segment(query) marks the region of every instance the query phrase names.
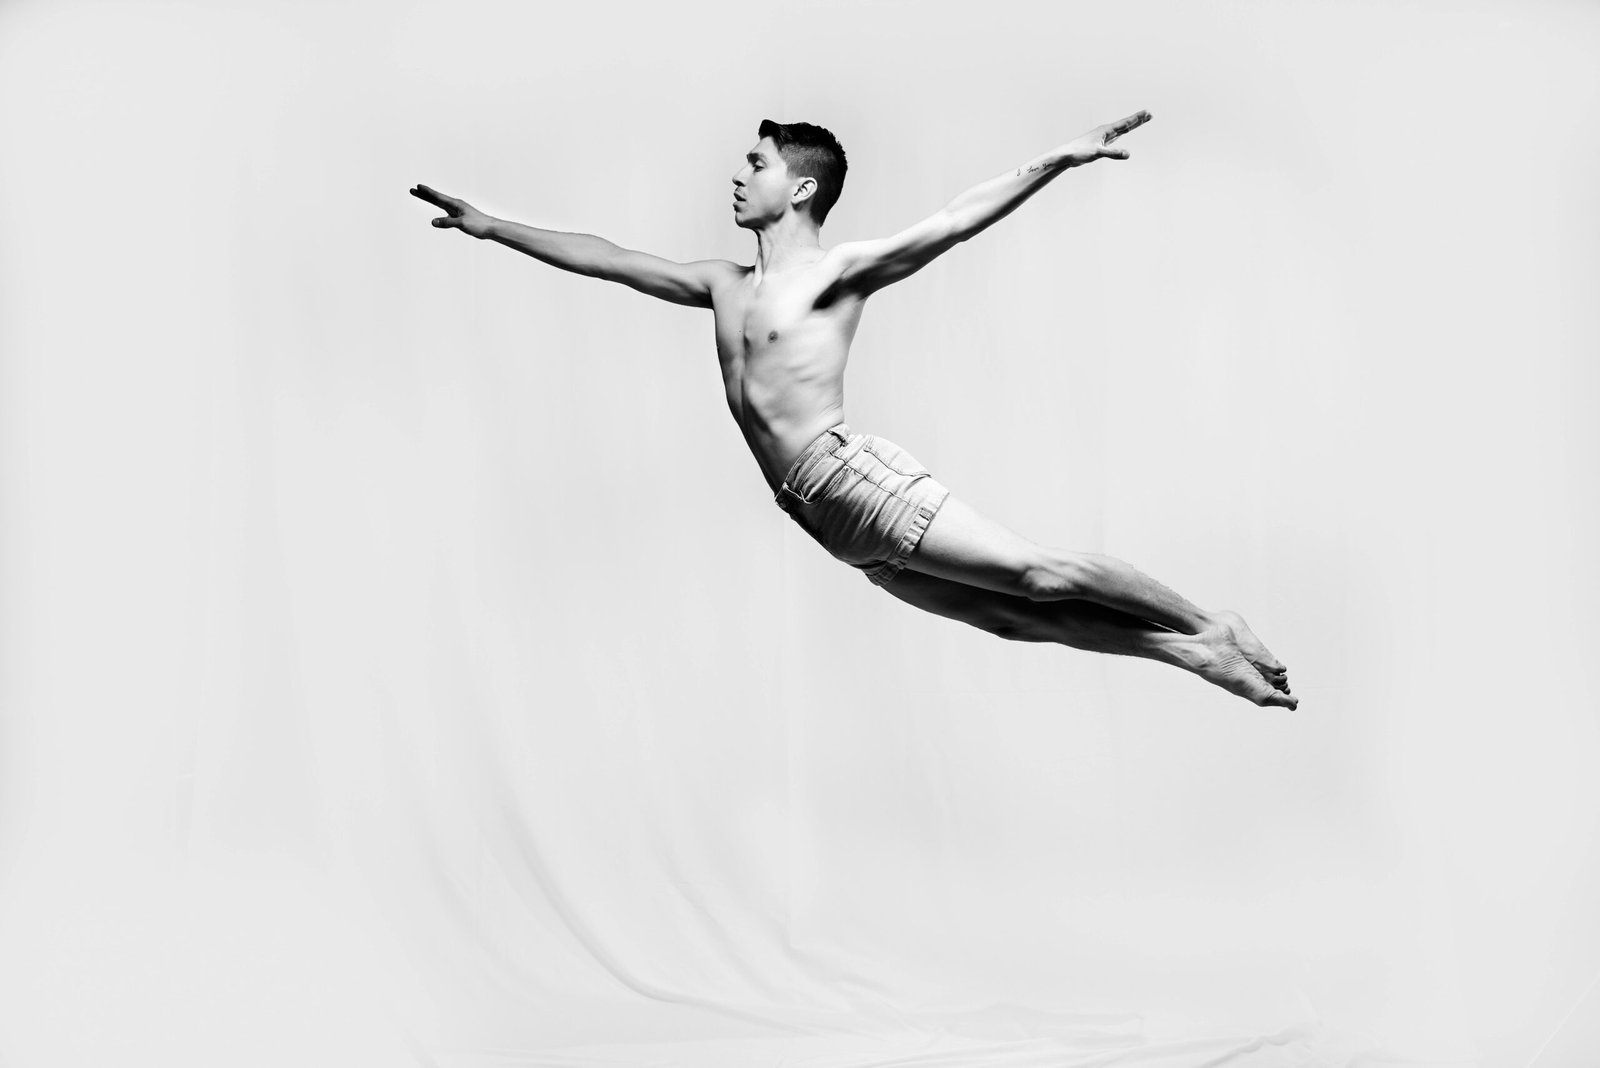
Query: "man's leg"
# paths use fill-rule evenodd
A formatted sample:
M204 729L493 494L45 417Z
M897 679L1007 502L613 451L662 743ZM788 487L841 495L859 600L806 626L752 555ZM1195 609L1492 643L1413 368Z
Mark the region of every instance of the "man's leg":
M1080 600L1039 601L971 586L904 568L883 588L899 599L925 611L962 622L1009 640L1056 643L1093 652L1142 657L1182 668L1256 704L1295 707L1298 699L1267 684L1243 657L1226 628L1218 625L1194 635L1177 633L1096 603Z
M1202 636L1215 647L1219 637L1234 650L1211 663L1190 668L1223 687L1257 702L1295 706L1299 701L1289 695L1286 667L1262 645L1237 612L1205 612L1124 562L1108 556L1045 548L978 513L953 496L947 497L902 570L936 578L1026 601L1056 604L1087 601L1142 622L1148 620L1182 634ZM1084 619L1081 612L1051 617Z
M1194 644L1193 636L1181 635L1092 602L1082 601L1041 602L975 587L904 568L882 588L899 599L925 611L958 621L1008 640L1032 642L1052 642L1094 652L1138 656L1172 662L1180 644Z

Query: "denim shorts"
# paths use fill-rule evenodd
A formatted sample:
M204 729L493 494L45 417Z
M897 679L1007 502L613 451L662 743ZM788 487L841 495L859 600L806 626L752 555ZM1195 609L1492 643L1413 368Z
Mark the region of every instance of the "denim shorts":
M904 450L881 437L854 432L842 421L822 433L796 457L778 489L774 500L809 535L837 559L861 570L874 585L886 585L900 572L950 491Z

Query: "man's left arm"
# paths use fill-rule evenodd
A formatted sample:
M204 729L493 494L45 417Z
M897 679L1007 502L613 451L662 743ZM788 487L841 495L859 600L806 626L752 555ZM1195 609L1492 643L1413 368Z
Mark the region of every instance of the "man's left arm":
M840 284L850 290L867 294L910 275L959 242L965 241L1007 215L1061 172L1102 158L1129 159L1126 149L1112 146L1114 141L1151 119L1150 113L1143 110L1116 123L1101 126L1017 168L979 184L958 195L940 211L892 237L837 245L831 252L840 262Z
M956 197L943 210L951 216L959 240L965 240L1008 215L1042 187L1065 170L1105 158L1126 160L1130 157L1126 149L1111 146L1115 140L1151 119L1148 111L1141 111L1116 123L1101 126L1074 140L1040 156L1020 167L975 186Z

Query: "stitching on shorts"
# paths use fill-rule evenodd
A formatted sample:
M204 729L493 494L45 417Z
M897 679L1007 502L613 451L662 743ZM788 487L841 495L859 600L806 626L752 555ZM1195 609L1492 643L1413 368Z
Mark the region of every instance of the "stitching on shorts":
M794 486L790 485L790 493L803 505L814 505L825 499L832 494L846 470L853 470L848 463L843 463L839 469L828 475L824 481L809 498L801 494Z
M840 440L829 428L796 457L781 481L792 486L809 464L813 466L828 458L837 458L840 451L846 446L847 442ZM828 444L822 445L822 438L828 439Z
M896 540L894 547L886 558L869 564L851 564L871 581L878 585L884 585L909 566L909 562L922 538L926 536L927 531L938 509L925 501L913 505L913 514L905 529ZM920 530L913 544L912 535L920 526Z
M791 487L790 491L802 506L814 506L836 496L841 492L840 488L847 472L853 473L859 478L866 478L863 474L848 463L844 463L840 466L839 470L830 475L825 483L818 488L814 496L808 499L802 496Z
M862 478L877 489L901 502L915 507L919 502L889 487L883 482L873 481L867 472L856 466L850 460L846 460L845 465L858 473ZM928 472L912 474L901 472L892 465L884 461L875 451L873 455L881 465L898 478L909 479L914 483L925 477L932 477Z
M876 439L869 439L865 446L865 450L871 453L884 466L899 476L911 478L929 474L928 470L918 462L912 461L919 470L909 471L901 470L883 453L874 447L877 443ZM902 454L905 450L895 446Z

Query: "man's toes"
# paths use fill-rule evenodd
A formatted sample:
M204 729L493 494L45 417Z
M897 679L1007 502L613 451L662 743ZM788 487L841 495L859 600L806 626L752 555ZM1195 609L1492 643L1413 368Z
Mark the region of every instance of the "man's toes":
M1211 681L1259 706L1297 707L1298 699L1289 694L1286 673L1269 676L1263 673L1251 659L1235 650L1202 674Z
M1236 682L1235 692L1256 704L1264 706L1273 703L1284 695L1277 690L1271 682L1261 676L1258 672L1252 670L1247 672L1241 672Z
M1272 706L1295 708L1299 699L1290 695L1286 679L1270 678L1263 676L1256 670L1239 676L1236 692L1245 697L1253 703L1263 707Z
M1251 692L1245 694L1251 701L1259 706L1266 707L1273 706L1293 709L1298 703L1298 698L1289 694L1286 685L1275 688L1271 685L1264 682L1261 686L1251 686Z
M1252 659L1252 664L1261 676L1275 688L1279 690L1287 691L1287 671L1280 665L1276 668L1270 667L1268 661Z

